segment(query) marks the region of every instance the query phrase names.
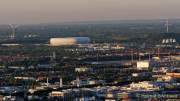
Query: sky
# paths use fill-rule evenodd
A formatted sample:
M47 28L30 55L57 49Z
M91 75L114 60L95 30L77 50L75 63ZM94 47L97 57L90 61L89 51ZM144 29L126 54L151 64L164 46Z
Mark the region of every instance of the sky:
M180 12L179 14L180 6L180 0L0 0L0 24L23 24L44 23L54 23L61 22L82 21L87 21L108 20L125 20L146 19L163 19L170 18L168 19L180 18Z

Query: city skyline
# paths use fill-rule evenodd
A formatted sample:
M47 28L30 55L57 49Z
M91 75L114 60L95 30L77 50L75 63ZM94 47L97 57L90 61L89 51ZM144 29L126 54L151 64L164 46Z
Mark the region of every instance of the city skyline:
M87 21L108 20L124 20L145 19L164 19L168 18L172 19L176 18L180 18L180 15L177 10L180 9L180 1L178 0L156 0L151 1L139 0L101 0L74 0L76 1L68 0L56 0L52 1L48 0L26 0L28 1L22 0L1 0L0 3L0 13L1 15L0 24L7 24L11 23L18 24L24 24L45 23L63 22L70 21Z

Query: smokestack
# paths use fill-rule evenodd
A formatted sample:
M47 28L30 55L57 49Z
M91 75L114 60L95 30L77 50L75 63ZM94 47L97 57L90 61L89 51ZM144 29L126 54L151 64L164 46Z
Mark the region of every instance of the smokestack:
M132 48L131 50L131 62L135 61L134 60L134 53Z
M160 59L160 48L158 48L158 56Z
M63 86L63 81L61 77L60 78L60 88L64 87Z
M46 84L48 88L49 86L49 80L47 76L47 79Z
M56 59L56 52L54 50L53 55L53 59Z
M76 82L78 88L80 85L80 80L78 76L76 78Z
M169 33L169 27L170 23L169 25L169 19L167 19L166 22L165 27L166 25L166 33Z
M148 56L149 54L149 61L151 61L151 52L149 52Z
M167 19L166 24L166 30L168 34L169 32L169 21Z

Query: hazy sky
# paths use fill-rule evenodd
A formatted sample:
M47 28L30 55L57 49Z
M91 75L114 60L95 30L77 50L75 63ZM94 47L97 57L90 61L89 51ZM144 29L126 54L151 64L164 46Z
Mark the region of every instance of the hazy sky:
M102 20L114 20L135 19L149 19L170 18L180 18L180 0L0 0L0 24L17 23L15 24L24 23L41 23L54 22L75 21L81 21Z

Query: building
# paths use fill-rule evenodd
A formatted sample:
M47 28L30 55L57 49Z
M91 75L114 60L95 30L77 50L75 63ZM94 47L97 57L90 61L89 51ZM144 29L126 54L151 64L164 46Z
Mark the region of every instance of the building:
M53 92L49 93L49 96L52 97L63 97L64 96L64 92L58 91L51 91Z
M149 61L137 61L136 64L136 68L139 70L148 70L150 65L149 66Z
M75 72L85 72L89 71L89 68L83 67L78 67L80 68L75 68Z

